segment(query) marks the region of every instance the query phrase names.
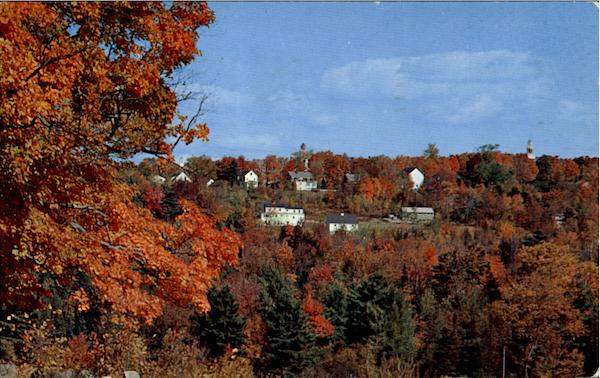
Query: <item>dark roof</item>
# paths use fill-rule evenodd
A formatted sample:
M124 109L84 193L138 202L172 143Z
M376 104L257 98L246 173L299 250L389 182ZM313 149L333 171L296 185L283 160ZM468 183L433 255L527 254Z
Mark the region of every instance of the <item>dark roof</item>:
M307 171L293 172L295 171L289 171L288 173L290 177L294 180L303 180L301 179L312 180L313 178L313 176L311 172Z
M403 170L403 172L408 174L414 170L416 169L420 171L421 170L416 167L413 166L409 167L408 167Z
M331 214L327 215L326 222L328 224L333 224L331 223L340 224L356 224L358 223L358 219L356 215L352 214L342 213L338 214Z

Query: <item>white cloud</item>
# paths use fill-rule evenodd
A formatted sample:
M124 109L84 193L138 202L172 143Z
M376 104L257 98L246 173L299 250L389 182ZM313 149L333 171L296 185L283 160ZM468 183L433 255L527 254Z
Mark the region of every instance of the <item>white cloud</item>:
M513 101L524 103L544 93L547 83L545 72L545 63L529 54L504 50L495 50L480 52L469 52L459 51L418 56L375 59L354 62L327 70L321 78L321 88L331 93L358 99L380 99L393 98L416 105L428 116L454 123L465 123L474 122L498 113L504 105Z
M532 80L538 71L536 65L540 63L528 54L499 50L484 52L455 52L409 57L374 59L351 63L328 70L324 73L321 82L322 88L336 93L354 96L378 93L385 96L413 97L441 93L455 93L470 87L489 87L516 80Z
M462 123L475 122L487 117L492 116L500 111L503 104L487 95L483 95L461 105L455 113L449 117L449 121L453 123Z

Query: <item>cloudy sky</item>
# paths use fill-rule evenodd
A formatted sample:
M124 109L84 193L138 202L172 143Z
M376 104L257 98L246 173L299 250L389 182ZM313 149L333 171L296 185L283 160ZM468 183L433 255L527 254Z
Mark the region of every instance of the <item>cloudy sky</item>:
M303 3L209 3L218 20L208 29L201 30L198 46L204 54L181 73L188 83L187 90L210 95L204 118L211 130L210 142L180 147L175 151L181 157L192 155L263 157L268 154L288 155L304 142L313 150L329 150L354 156L395 155L420 155L428 143L436 143L444 155L472 151L482 144L497 143L505 152L524 152L528 138L532 139L537 153L569 157L598 154L598 9L590 3ZM189 114L196 105L193 101L181 106L181 111Z

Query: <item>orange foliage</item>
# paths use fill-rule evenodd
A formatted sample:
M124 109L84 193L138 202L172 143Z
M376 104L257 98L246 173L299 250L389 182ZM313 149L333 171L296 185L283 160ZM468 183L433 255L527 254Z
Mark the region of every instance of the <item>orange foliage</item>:
M167 138L188 143L196 138L207 139L207 125L185 124L185 118L175 114L177 105L176 92L168 85L170 75L179 67L190 62L199 52L196 47L197 29L213 21L213 15L205 3L141 3L76 3L0 3L0 55L12 57L0 61L3 79L0 83L0 173L4 177L0 190L0 300L12 308L29 309L42 305L49 283L37 281L40 275L48 275L57 284L70 281L76 272L82 272L90 278L102 301L118 312L138 315L148 322L160 314L164 301L172 301L184 305L191 302L201 309L207 309L205 294L210 279L218 273L224 264L234 264L240 241L232 232L216 230L213 219L201 214L192 203L181 203L184 212L177 220L178 228L156 220L149 213L132 202L133 191L116 182L114 157L127 158L138 152L145 152L170 159L173 145L166 142ZM76 292L71 296L83 312L89 307L84 292ZM157 196L146 196L156 208Z
M303 308L304 312L308 314L309 318L314 330L315 334L320 337L327 337L333 335L335 329L331 322L324 317L323 312L324 308L322 304L318 301L310 296L307 296L303 302Z

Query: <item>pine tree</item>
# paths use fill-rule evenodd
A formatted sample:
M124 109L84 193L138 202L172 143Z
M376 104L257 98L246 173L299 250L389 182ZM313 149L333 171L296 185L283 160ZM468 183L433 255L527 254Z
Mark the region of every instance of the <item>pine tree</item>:
M367 341L371 336L380 335L383 331L385 327L387 313L391 310L394 299L394 294L393 290L383 276L377 274L373 274L356 288L351 289L348 299L347 314L348 312L347 339L349 343Z
M300 372L309 366L316 360L317 352L315 345L315 336L312 332L307 316L302 309L298 300L294 298L292 283L277 270L268 268L263 271L261 279L264 287L261 310L267 327L266 338L266 345L263 354L263 361L264 369L278 374L295 373Z
M175 193L171 187L167 186L164 189L164 196L161 201L160 206L161 204L162 214L163 218L168 221L173 221L178 214L179 216L182 212L181 208L177 200Z
M382 340L382 346L381 350L384 355L391 356L407 361L412 361L416 353L416 348L414 340L415 332L415 325L412 318L412 311L404 299L401 293L396 292L395 299L388 317Z
M345 340L347 317L347 296L340 286L336 284L332 285L322 301L325 307L324 314L327 319L332 323L335 328L335 332L331 339L338 340Z
M190 317L191 325L191 334L198 340L210 348L211 355L215 357L223 355L227 346L239 348L244 344L243 330L246 321L239 317L239 306L233 294L227 285L224 288L220 289L214 287L209 290L207 295L211 308L209 312L205 314L200 314L196 312Z

